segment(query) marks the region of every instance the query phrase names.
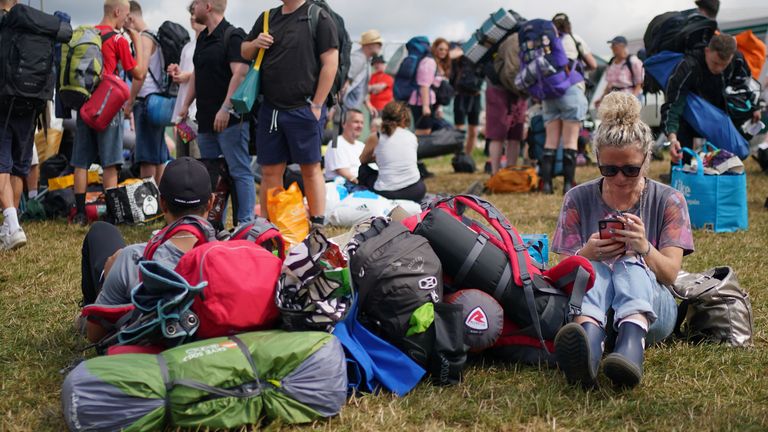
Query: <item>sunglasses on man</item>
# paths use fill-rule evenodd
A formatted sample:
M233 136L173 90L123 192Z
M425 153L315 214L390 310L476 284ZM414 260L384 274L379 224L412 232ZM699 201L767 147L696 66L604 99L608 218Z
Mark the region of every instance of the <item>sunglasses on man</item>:
M614 165L599 165L599 169L602 176L607 177L612 177L616 176L621 171L625 177L635 177L639 176L642 170L644 163L647 158L647 153L640 165L624 165L620 166Z

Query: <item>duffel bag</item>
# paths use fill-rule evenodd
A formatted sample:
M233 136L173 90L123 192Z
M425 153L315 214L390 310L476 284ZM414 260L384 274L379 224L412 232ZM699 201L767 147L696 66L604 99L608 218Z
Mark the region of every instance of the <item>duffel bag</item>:
M173 348L156 355L146 354L126 354L93 358L81 363L70 372L64 382L61 395L64 416L69 430L129 431L162 430L167 427L201 429L224 429L259 423L263 419L290 423L305 423L338 414L347 399L347 376L345 356L341 344L333 335L320 332L289 333L277 330L242 334L238 336L205 340Z

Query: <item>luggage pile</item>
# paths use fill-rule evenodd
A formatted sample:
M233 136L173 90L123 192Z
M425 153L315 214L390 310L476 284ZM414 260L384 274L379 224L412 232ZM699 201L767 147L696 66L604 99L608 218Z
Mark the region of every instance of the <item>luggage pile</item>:
M82 314L112 330L95 348L106 355L82 362L67 375L62 393L63 410L70 430L143 430L176 427L228 428L274 420L286 423L302 423L339 414L348 394L386 390L402 397L426 377L437 386L459 384L468 357L488 353L507 361L552 364L554 334L579 310L583 296L595 279L590 263L577 256L545 271L547 237L531 236L527 244L502 213L485 200L472 196L455 196L434 201L425 210L400 222L384 217L367 218L345 235L330 239L315 228L304 241L287 250L279 231L265 219L235 230L227 241L214 238L214 228L203 218L186 216L157 233L148 243L140 267L141 282L132 292L132 304L108 307L89 304ZM196 237L197 245L172 269L152 260L155 249L182 230Z

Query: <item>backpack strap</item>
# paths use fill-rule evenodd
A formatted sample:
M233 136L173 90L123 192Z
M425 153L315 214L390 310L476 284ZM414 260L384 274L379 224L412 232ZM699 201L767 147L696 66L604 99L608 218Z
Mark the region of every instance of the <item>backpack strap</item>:
M154 236L146 245L143 255L143 260L152 260L157 249L179 232L188 232L194 235L197 239L195 246L215 240L215 230L208 221L198 216L189 215L181 218L169 225Z
M632 88L639 84L637 84L635 75L634 71L632 67L631 60L633 56L632 54L629 54L625 62L625 66L629 69L632 83Z
M141 32L142 35L147 35L151 39L152 39L156 46L158 50L161 50L160 52L162 57L162 53L160 42L158 36L147 30ZM147 70L149 75L159 89L167 90L164 85L161 84L157 78L153 73L150 67L148 65ZM163 64L164 66L164 59Z
M509 277L523 289L527 307L537 336L542 348L547 349L543 336L540 320L536 307L534 289L534 281L529 271L530 258L527 253L527 248L516 231L505 216L489 202L472 195L459 195L437 202L454 209L457 214L462 214L465 207L469 207L484 217L500 235L503 250L505 250L509 258L510 270L513 274ZM488 236L489 240L494 241Z

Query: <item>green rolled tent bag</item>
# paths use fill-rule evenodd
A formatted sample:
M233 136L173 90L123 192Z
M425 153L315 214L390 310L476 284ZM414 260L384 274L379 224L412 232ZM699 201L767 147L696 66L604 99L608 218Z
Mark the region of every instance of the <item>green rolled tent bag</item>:
M78 365L65 379L61 395L64 417L71 431L137 431L160 430L167 426L188 427L228 428L278 419L285 423L303 423L336 415L347 400L347 376L345 356L341 344L333 335L322 332L288 332L273 330L205 340L170 349L158 355L142 354L125 354L93 358Z

